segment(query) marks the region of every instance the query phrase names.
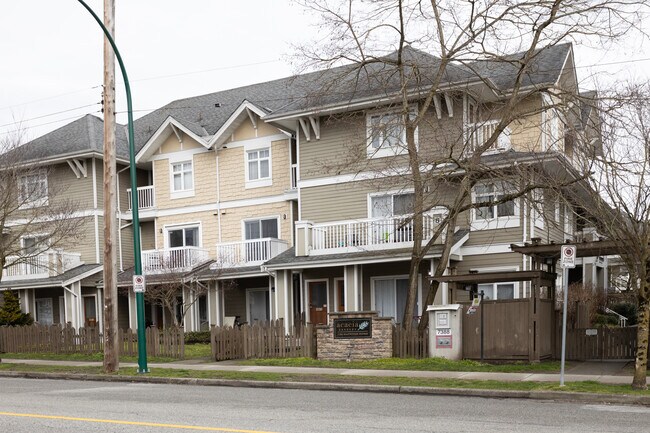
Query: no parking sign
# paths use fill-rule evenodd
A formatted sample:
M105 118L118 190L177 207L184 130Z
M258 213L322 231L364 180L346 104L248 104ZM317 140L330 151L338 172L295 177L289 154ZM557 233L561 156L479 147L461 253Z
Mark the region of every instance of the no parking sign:
M560 264L562 268L575 268L576 246L574 245L563 245L561 248L561 259Z
M144 293L145 291L145 277L142 275L134 275L133 278L133 289L134 293Z

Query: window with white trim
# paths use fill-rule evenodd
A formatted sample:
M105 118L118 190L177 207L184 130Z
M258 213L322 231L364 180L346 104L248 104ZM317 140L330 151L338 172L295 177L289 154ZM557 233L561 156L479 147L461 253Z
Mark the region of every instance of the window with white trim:
M267 238L278 238L278 218L274 217L274 218L259 219L253 220L248 220L244 222L245 238L247 240Z
M186 227L180 227L171 229L167 229L168 243L169 248L174 248L191 246L196 247L200 246L199 231L199 226L188 226Z
M405 123L403 115L399 112L377 112L368 114L366 119L367 133L367 154L369 158L391 156L407 153L407 147ZM414 136L417 144L417 129ZM413 112L411 116L416 115Z
M18 177L18 198L20 202L20 207L29 207L44 206L48 204L48 186L47 175L45 171L38 171L40 172L23 175Z
M373 195L370 198L371 218L377 218L412 214L414 207L414 193L397 193L395 194Z
M33 255L40 251L44 251L48 249L48 240L49 240L47 235L33 235L31 236L26 236L21 238L21 246L24 254L29 255Z
M246 153L246 181L250 183L254 183L262 181L267 181L271 179L271 155L270 148L264 148L262 149L248 150Z
M519 291L516 283L512 282L505 282L501 283L497 282L498 283L477 284L478 293L484 292L484 300L500 300L515 299L519 298Z
M488 183L484 184L479 184L474 187L472 199L474 203L486 203L486 205L478 207L473 210L474 222L473 228L484 229L502 227L499 221L504 221L508 223L503 226L515 226L519 224L519 209L515 200L511 200L501 203L493 203L500 200L507 194L510 187L502 184Z
M194 189L193 174L193 166L192 161L184 161L182 162L172 163L172 192L182 192L191 191Z

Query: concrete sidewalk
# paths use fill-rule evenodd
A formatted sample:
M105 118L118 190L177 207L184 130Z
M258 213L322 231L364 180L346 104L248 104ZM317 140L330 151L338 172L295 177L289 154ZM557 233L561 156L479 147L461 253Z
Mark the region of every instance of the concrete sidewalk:
M388 377L436 378L473 380L488 380L518 382L528 381L537 382L559 382L560 373L516 373L482 372L432 371L391 370L349 369L301 367L251 366L220 363L190 363L179 362L175 363L149 363L148 368L153 369L175 369L209 371L252 372L283 373L319 375L365 376ZM565 382L588 381L594 381L606 384L631 384L632 376L621 374L621 370L626 365L624 361L604 367L597 365L602 363L582 363L575 366L565 374ZM3 363L60 366L89 366L102 367L102 362L66 361L12 359L4 358ZM120 363L120 367L137 367L137 363ZM609 374L600 373L601 369Z

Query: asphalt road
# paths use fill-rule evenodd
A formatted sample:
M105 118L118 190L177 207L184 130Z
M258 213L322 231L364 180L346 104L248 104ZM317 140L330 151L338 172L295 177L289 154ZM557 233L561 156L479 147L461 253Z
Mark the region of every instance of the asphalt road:
M650 408L644 407L570 404L527 400L424 396L365 393L166 385L0 378L0 433L15 433L120 432L137 433L197 431L302 433L311 432L500 432L635 432L648 431Z

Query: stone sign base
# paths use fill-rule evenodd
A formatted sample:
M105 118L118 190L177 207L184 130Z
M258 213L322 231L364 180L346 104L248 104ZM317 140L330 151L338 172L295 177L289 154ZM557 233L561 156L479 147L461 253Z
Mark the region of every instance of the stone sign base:
M366 360L393 357L393 345L392 318L378 317L377 311L363 311L361 312L351 312L329 313L329 325L316 326L317 344L317 358L328 360ZM338 328L335 337L335 320ZM370 333L362 332L370 328ZM368 319L369 323L364 320L358 319Z

